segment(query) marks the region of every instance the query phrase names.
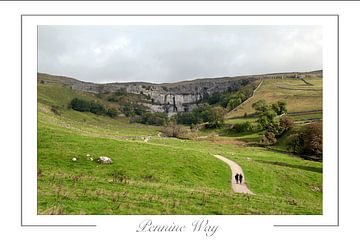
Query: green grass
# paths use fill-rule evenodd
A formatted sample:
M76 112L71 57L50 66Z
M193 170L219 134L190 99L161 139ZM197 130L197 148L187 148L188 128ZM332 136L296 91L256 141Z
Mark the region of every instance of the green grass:
M252 107L253 103L259 100L264 100L268 103L273 103L280 100L287 102L287 108L289 112L298 112L316 110L322 110L322 78L310 78L305 80L313 85L306 84L303 80L299 79L265 79L260 87L256 92L253 98L244 104L227 114L227 118L242 117L245 113L250 114L254 113L255 111Z
M47 85L39 90L38 117L38 214L322 214L322 163L303 160L298 157L279 153L257 147L252 147L208 141L183 140L157 137L160 128L138 124L129 124L126 118L112 119L108 117L74 111L65 107L76 92L64 90L60 87ZM214 158L212 154L219 154L238 162L244 170L248 186L257 195L249 196L233 193L230 184L230 170L226 164ZM90 154L95 159L102 155L113 158L113 164L103 165L87 159L86 154ZM260 137L260 133L219 137L224 140L237 140ZM52 105L60 106L61 115L56 115L50 110ZM124 182L114 181L113 174L120 175L128 179ZM83 98L96 99L92 94L84 94ZM146 144L141 137L153 136ZM204 136L212 132L203 132ZM70 159L77 157L75 162ZM66 92L61 95L59 91Z
M252 122L256 122L257 118L237 118L233 119L227 119L225 120L225 124L237 124L247 122L247 121Z
M288 115L291 117L296 121L302 121L317 120L321 120L322 118L322 112L307 113L305 112L306 113L290 114Z

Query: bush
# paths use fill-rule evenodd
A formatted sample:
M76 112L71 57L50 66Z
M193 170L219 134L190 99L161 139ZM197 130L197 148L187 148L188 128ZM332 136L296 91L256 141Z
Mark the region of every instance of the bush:
M126 115L124 116L130 117L135 116L135 113L133 105L125 104L123 107L122 112Z
M276 115L276 114L273 110L269 109L262 113L261 113L260 117L257 120L257 121L261 127L263 129L267 128L270 124L272 124Z
M224 124L224 117L226 113L225 109L221 107L214 107L209 111L208 122L206 125L207 128L218 128L223 126Z
M280 118L279 127L281 128L281 132L283 133L289 130L293 127L294 123L294 122L293 118L286 116Z
M117 116L118 115L118 111L114 108L111 108L107 110L106 115L113 118Z
M109 96L111 97L107 98L107 101L112 102L118 102L119 99L113 96Z
M322 122L318 122L316 123L312 123L303 127L299 132L293 134L289 137L288 144L288 149L295 153L306 154L304 155L322 156Z
M277 115L279 115L283 114L287 112L286 103L287 102L279 101L277 103L273 103L271 106L271 108L275 111Z
M304 127L301 137L303 142L303 153L306 154L314 155L318 156L322 155L322 122L318 122L316 123L312 123Z
M181 139L185 139L187 138L188 130L183 127L179 125L175 124L172 124L162 129L162 131L166 137L172 137Z
M303 142L301 138L299 133L295 133L291 135L290 135L288 139L287 149L292 152L295 153L299 153L303 151Z
M238 123L233 125L231 129L234 132L238 133L242 133L249 132L253 130L253 128L252 124L248 121L247 121L243 123Z
M127 94L125 93L127 93L125 89L121 88L119 89L115 92L116 97L117 96L123 96Z
M74 98L70 103L70 107L74 110L82 112L90 112L99 115L106 115L112 117L114 117L118 115L118 111L116 109L112 108L108 109L108 110L101 104L94 101L87 101L82 99L76 98Z
M179 124L183 124L187 125L198 124L201 120L201 118L198 118L194 112L181 112L176 115L176 122Z
M105 113L105 108L100 104L93 101L91 102L77 98L74 98L70 103L70 107L74 110L82 112L92 112L92 113L100 115Z
M265 134L261 140L261 143L269 145L272 145L276 143L277 141L277 140L274 133L272 132L265 132Z
M283 114L287 112L286 106L286 102L279 101L270 105L267 105L265 100L260 100L252 104L252 106L256 111L256 113L259 117L257 121L263 129L267 128L269 125L274 123L274 118L275 116Z
M74 110L82 112L86 112L90 111L90 103L88 101L77 98L74 98L70 103L70 107Z
M100 104L95 102L90 102L90 107L89 111L92 113L99 115L102 115L106 113L106 111L104 107L102 107L104 106Z
M140 123L151 125L163 126L168 122L168 118L166 113L154 112L156 113L147 112L142 115L140 119Z

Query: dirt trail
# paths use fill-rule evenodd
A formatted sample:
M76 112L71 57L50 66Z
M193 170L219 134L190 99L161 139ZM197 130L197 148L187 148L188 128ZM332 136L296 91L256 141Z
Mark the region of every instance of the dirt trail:
M223 161L230 166L232 174L231 179L231 184L233 191L238 193L253 194L248 188L246 184L245 177L245 176L241 167L236 163L231 160L224 157L220 155L214 155L214 157L218 158L218 159ZM237 184L235 180L235 174L238 173L243 175L243 179L242 184Z

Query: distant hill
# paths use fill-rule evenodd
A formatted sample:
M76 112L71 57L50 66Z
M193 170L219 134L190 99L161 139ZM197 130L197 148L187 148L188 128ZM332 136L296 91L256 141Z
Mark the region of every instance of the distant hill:
M141 82L115 83L108 83L104 84L85 82L74 78L63 76L57 76L44 73L38 73L38 84L54 84L67 87L73 90L98 94L102 94L113 93L120 90L124 90L128 93L142 95L148 99L147 105L152 111L159 112L163 111L176 112L190 111L204 98L215 93L220 93L238 90L247 86L253 85L252 90L264 80L264 84L255 95L263 94L264 85L267 89L269 80L277 79L277 85L269 90L272 91L277 91L285 96L295 88L300 88L304 86L296 86L296 84L305 83L307 79L311 80L322 79L322 70L310 72L299 72L277 73L229 77L213 78L209 78L181 81L179 82L158 84ZM232 111L229 117L237 117L246 112L251 114L251 110L248 105L244 105L243 108L236 109L236 111ZM307 82L306 91L321 91L322 87L316 82L317 85L311 86L312 83ZM299 98L295 98L291 101L300 100ZM313 107L305 108L313 110ZM302 90L298 89L296 94Z
M322 71L317 71L306 74L299 75L295 78L286 78L274 77L263 78L261 83L254 93L252 97L227 114L227 118L235 118L244 116L244 114L250 115L256 111L252 108L252 104L257 101L262 99L270 103L279 101L283 101L287 103L288 112L321 112L323 103L322 98Z

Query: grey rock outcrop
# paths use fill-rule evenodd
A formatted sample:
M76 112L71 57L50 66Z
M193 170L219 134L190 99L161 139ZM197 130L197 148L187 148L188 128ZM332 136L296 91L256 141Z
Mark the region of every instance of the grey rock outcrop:
M85 82L70 78L59 76L54 76L46 74L38 73L38 81L46 83L59 83L69 87L74 90L95 93L115 92L121 89L126 91L128 93L145 95L148 100L141 103L154 112L165 112L171 115L178 112L186 112L196 108L199 102L203 99L215 93L239 89L252 81L267 78L273 79L294 78L298 78L298 76L322 75L322 70L318 71L303 73L294 72L290 73L279 73L258 75L231 77L198 79L189 81L184 81L173 83L155 84L142 82L124 83L114 83L100 84Z

